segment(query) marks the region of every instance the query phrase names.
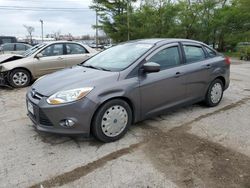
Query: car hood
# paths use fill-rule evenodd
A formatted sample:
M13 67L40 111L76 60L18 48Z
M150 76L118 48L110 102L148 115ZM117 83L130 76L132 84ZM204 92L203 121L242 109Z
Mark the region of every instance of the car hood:
M119 72L112 72L93 69L80 66L73 66L75 67L65 69L45 76L40 79L32 85L31 89L34 90L40 94L45 96L49 96L59 91L72 89L84 87L96 87L99 85L107 84L111 80L118 80L119 76Z
M22 55L16 54L4 54L0 55L0 64L5 63L16 60L24 58Z

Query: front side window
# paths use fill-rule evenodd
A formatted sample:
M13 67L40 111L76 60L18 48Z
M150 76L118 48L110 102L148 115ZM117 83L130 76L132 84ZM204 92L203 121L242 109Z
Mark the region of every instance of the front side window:
M157 53L147 61L149 62L153 62L157 63L161 66L161 70L162 70L179 65L181 64L179 53L178 47L176 46L174 47L170 47L160 51Z
M6 44L3 46L3 50L6 51L14 51L14 44Z
M77 44L66 44L66 50L67 54L82 54L87 53L86 49L81 46Z
M140 43L124 43L126 44L121 44L110 48L100 53L86 61L83 65L84 66L92 67L109 70L112 71L120 71L126 68L132 64L145 53L151 48L154 46L152 44Z
M26 49L24 44L16 44L16 51L25 51Z
M205 57L206 59L205 54L202 48L203 47L195 46L190 46L186 45L182 47L184 47L184 50L186 58L186 62L189 63L200 61L205 59Z
M63 55L63 44L54 44L52 45L51 45L46 48L40 53L44 54L42 55L46 57L51 56L56 56Z

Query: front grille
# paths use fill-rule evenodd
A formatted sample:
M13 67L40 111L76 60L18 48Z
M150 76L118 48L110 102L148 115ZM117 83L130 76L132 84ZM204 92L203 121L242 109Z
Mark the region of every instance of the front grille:
M51 122L41 109L39 109L39 121L41 125L48 126L53 126L53 124Z
M43 95L39 93L34 90L32 90L31 93L32 98L40 100L44 97Z

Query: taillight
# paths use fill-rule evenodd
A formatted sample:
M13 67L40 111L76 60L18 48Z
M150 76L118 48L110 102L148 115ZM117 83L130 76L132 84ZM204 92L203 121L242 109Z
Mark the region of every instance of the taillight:
M228 57L225 58L225 63L228 65L232 64L231 63L230 58Z

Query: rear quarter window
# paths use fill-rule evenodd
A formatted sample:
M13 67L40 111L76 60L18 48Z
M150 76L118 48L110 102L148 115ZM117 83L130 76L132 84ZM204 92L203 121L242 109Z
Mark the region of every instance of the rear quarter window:
M205 47L205 49L207 52L209 56L209 57L213 57L217 56L217 53L213 50L207 47Z

